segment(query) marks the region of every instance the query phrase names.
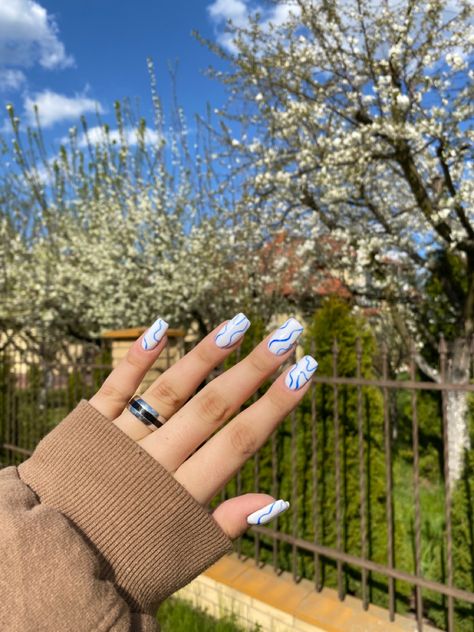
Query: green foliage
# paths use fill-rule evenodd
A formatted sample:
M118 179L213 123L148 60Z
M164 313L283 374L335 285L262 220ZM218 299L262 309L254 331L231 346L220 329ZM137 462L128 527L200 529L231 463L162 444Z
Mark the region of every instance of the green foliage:
M344 551L361 556L362 512L365 516L367 535L367 554L370 559L385 564L387 559L387 544L383 410L383 401L380 391L372 387L339 386L336 393L333 385L321 384L315 389L317 444L316 454L319 465L319 476L315 512L318 519L318 540L324 545L337 548L336 516L339 511L342 521L341 544ZM355 377L357 372L357 339L360 339L360 376L366 379L375 379L373 367L376 350L375 338L364 318L353 313L348 304L338 298L325 300L321 309L317 311L308 330L308 340L305 351L310 352L309 339L316 342L316 357L319 363L318 373L323 376L337 375L343 377ZM346 592L361 595L360 575L347 569L344 580ZM372 576L370 583L371 598L379 602L385 599L385 579ZM310 402L308 397L303 404L303 424L307 426L306 433L309 437L311 419ZM332 585L336 585L336 574L333 567L323 563L323 574ZM337 509L337 495L336 456L338 450L341 499ZM306 503L311 503L312 484L308 486ZM334 344L337 340L337 363L334 367ZM395 535L400 541L403 537L403 532L399 529ZM361 474L365 479L365 487L361 490ZM359 442L359 431L363 436L362 447ZM339 436L336 432L336 418L339 425ZM313 537L313 529L309 529L308 536ZM363 505L361 492L366 496ZM363 451L363 463L359 458Z
M466 454L465 471L455 490L453 497L453 546L454 584L468 591L474 592L474 449ZM474 604L456 602L455 614L459 630L467 632L474 632Z
M464 329L463 319L469 291L469 276L466 272L463 257L447 250L438 250L432 257L430 272L424 287L424 292L427 300L422 303L419 310L419 327L426 342L433 341L425 346L424 353L428 360L436 367L438 358L437 342L441 333L447 341L451 341L463 335Z
M278 528L284 532L337 549L336 513L335 402L339 419L339 443L341 546L348 553L361 557L361 506L358 411L360 398L365 477L365 512L367 523L367 557L386 566L388 559L386 472L383 392L378 388L338 385L336 401L333 384L318 383L254 458L244 465L238 477L229 483L225 493L228 497L251 491L262 491L290 500L292 509L278 518ZM415 404L418 421L420 475L421 543L421 572L424 577L442 583L447 582L446 562L441 398L438 392L419 391L414 401L411 391L389 389L386 396L392 431L394 563L396 568L414 574L416 569L415 554L415 496L412 418ZM357 373L356 340L360 338L360 376L366 379L374 379L378 351L374 336L366 320L341 300L332 298L325 301L308 324L303 342L304 352L314 354L319 363L317 377L333 376L333 343L337 339L337 376L354 377ZM471 480L474 467L472 453L466 457L467 466L464 478L453 494L453 552L455 585L473 590L474 512ZM335 562L320 557L318 569L313 555L300 550L294 558L292 547L284 543L273 545L272 541L249 531L237 546L244 555L255 555L257 548L261 560L310 579L317 573L324 586L337 587L337 568ZM423 590L424 614L436 625L446 627L446 599L434 592ZM368 577L370 602L386 607L388 603L388 581L385 577L369 572ZM401 613L413 611L414 589L405 583L395 581L396 610ZM267 328L262 320L255 317L242 345L242 358L266 335ZM361 571L344 565L343 570L343 587L346 592L362 596ZM456 630L472 632L473 613L468 605L455 602ZM407 380L409 375L401 372L396 379ZM236 361L231 357L226 364L226 369ZM269 387L266 383L259 390L260 395ZM317 473L317 487L314 482L313 467ZM312 422L312 408L316 413Z
M172 598L165 601L159 610L157 617L162 632L239 632L243 629L237 625L235 616L222 618L218 620L210 616L202 609L192 607L184 601L176 598ZM252 629L251 632L257 632L261 629L258 625Z
M465 452L465 465L462 478L458 481L453 491L451 508L452 534L453 575L453 582L455 586L474 593L474 449ZM444 518L444 494L441 489L440 500L443 505L440 509L441 515L441 533L437 534L438 550L431 563L436 580L443 583L447 582L447 552L445 547L446 525ZM474 605L455 599L454 604L455 630L462 632L474 632ZM431 594L432 604L428 611L429 618L440 627L447 627L446 614L447 600ZM471 446L474 445L474 398L471 394L469 401L469 417ZM432 519L435 514L430 514Z
M255 457L244 465L238 479L230 482L225 493L230 496L251 491L262 491L290 500L292 509L278 519L280 530L336 549L338 539L336 529L337 500L336 496L335 405L337 401L339 425L338 460L340 483L341 548L355 555L361 555L361 508L358 409L360 399L365 475L365 513L367 525L367 555L376 562L387 563L385 468L383 437L383 404L380 392L376 388L339 386L336 401L332 385L319 384L304 399L297 409L276 431ZM317 343L315 356L319 363L318 375L327 376L333 373L333 340L338 339L337 372L339 376L354 377L357 369L356 340L361 337L361 377L373 378L373 363L376 347L374 335L363 318L354 314L348 304L338 299L333 298L325 301L308 324L303 344L305 353L311 353L311 340ZM243 353L249 350L265 336L265 327L259 319L252 319L252 327L244 338ZM345 592L361 595L360 572L346 567L343 573ZM314 578L314 555L300 551L297 560L297 574L305 577ZM277 564L285 570L292 570L294 561L292 548L284 543L276 546ZM336 566L333 561L321 559L320 576L326 586L337 586ZM371 598L378 603L386 602L386 579L373 576L370 581ZM274 549L270 543L261 538L259 542L260 559L273 564ZM252 555L256 536L249 532L241 543L242 552ZM401 524L396 533L397 551L406 535ZM407 594L400 588L400 594L406 606ZM313 466L317 473L317 485L313 473ZM277 475L272 477L272 464ZM317 448L313 456L313 440ZM312 415L312 405L315 411L314 421ZM266 390L265 384L258 393Z

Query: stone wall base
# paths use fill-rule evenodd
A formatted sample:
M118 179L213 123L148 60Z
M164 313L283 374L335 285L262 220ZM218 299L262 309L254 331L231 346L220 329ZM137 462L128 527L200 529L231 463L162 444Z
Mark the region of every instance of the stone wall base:
M387 610L371 605L368 611L364 611L360 600L348 596L341 603L335 590L325 588L320 592L315 592L313 584L305 579L295 585L289 573L277 575L271 567L257 567L253 559L239 560L235 553L224 557L192 582L177 592L175 596L203 609L216 618L234 614L239 625L247 630L253 630L258 623L264 632L415 632L417 628L415 620L397 615L394 622L390 622ZM441 632L435 628L424 624L423 632Z

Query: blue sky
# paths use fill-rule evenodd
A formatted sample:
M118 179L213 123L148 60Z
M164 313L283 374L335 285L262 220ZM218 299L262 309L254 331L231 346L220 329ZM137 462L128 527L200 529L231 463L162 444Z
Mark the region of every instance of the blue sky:
M110 0L0 0L0 125L5 131L6 105L12 103L23 121L31 119L32 103L38 103L47 140L61 139L72 125L78 124L80 115L85 114L91 126L96 124L95 107L102 109L104 121L113 122L113 101L125 97L140 98L142 112L150 122L150 87L145 57L153 57L156 66L159 92L165 103L170 103L172 93L166 64L178 60L178 98L190 121L194 113L204 113L207 101L217 108L225 101L224 89L219 83L205 76L203 71L210 65L222 65L219 59L191 35L193 28L209 39L217 39L230 46L223 33L223 23L227 17L243 23L249 8L248 0L137 0L133 3Z

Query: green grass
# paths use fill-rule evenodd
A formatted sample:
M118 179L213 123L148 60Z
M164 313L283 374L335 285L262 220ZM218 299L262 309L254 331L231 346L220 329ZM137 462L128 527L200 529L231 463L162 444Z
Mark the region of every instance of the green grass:
M439 558L444 535L444 487L441 481L429 481L425 478L420 478L421 545L422 543L421 569L422 575L430 579L439 580L439 569L434 562ZM414 546L415 534L415 505L413 483L413 472L411 464L399 459L393 466L394 488L394 509L397 522L402 523L407 535L403 542L404 550L398 552L403 569L411 573L415 572Z
M225 617L220 619L216 619L207 614L204 610L192 607L186 602L176 598L171 598L164 602L160 608L157 617L161 627L161 632L242 632L243 628L239 627L235 621L235 617ZM258 632L262 628L257 625L251 632Z

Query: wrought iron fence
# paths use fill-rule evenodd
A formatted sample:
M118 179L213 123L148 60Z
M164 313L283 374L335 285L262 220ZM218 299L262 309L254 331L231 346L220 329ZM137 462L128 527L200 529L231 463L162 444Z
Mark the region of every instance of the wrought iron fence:
M254 527L235 543L238 556L253 556L256 564L272 564L276 572L290 571L295 581L311 578L317 591L328 585L336 589L341 600L348 594L359 596L366 610L371 602L386 607L391 621L397 612L415 616L418 630L427 622L449 632L471 630L474 620L474 496L470 493L471 453L466 451L464 476L453 485L448 477L448 393L461 392L469 399L474 391L472 378L462 384L447 382L449 358L445 344L440 347L438 382L421 380L413 351L395 374L390 370L388 349L383 347L374 367L366 365L360 341L350 351L352 376L339 370L340 347L335 343L326 361L326 374L318 372L304 401L275 431L269 440L228 484L213 504L230 496L251 491L264 491L290 500L291 509L269 527ZM39 440L83 398L91 397L111 369L107 348L95 347L62 361L48 362L24 348L13 351L7 345L0 354L0 465L17 464L29 456ZM466 422L472 424L474 409L467 412ZM312 354L320 360L314 340L311 344ZM253 401L267 389L264 385Z
M45 341L33 347L19 337L5 336L0 351L0 466L17 464L30 455L39 440L71 411L81 399L91 397L111 370L109 348L101 341L88 344L71 342L60 351L52 351L52 347Z
M366 610L372 602L387 608L389 621L394 621L396 612L415 617L418 631L427 623L449 632L474 630L474 488L471 495L470 486L474 453L466 450L464 476L454 485L448 475L448 423L447 397L450 392L463 393L474 402L474 385L471 378L461 384L448 382L448 349L442 338L440 345L438 382L421 380L413 347L394 375L389 365L389 349L383 344L371 370L364 368L361 340L353 348L353 376L338 372L338 359L341 350L336 340L327 354L326 375L318 371L304 401L273 434L267 443L228 485L218 500L251 491L263 491L290 500L291 510L269 526L253 528L235 544L239 555L254 557L256 564L272 564L275 572L290 571L296 582L303 578L312 579L317 592L330 585L336 589L342 601L347 593L359 596ZM474 430L474 406L467 410L466 423ZM314 340L309 347L312 355L321 361ZM349 462L347 442L352 442L352 470ZM352 499L348 495L348 477L352 477ZM380 488L376 499L371 488L378 482ZM379 428L376 423L374 408L378 409ZM377 458L380 466L377 472L373 464ZM324 471L326 467L332 468L333 476ZM333 457L328 464L327 456L330 449ZM378 505L378 521L373 519ZM453 534L453 509L456 521ZM352 407L347 404L352 393ZM327 451L320 446L325 440Z

